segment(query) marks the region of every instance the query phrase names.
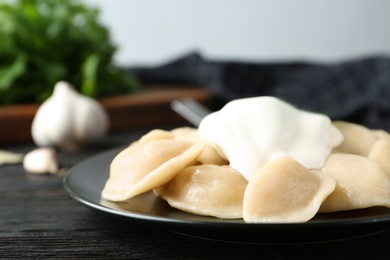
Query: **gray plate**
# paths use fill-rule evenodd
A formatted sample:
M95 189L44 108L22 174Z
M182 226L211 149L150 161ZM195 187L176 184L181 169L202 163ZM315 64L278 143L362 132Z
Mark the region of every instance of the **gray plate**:
M64 179L64 187L72 198L84 205L102 212L134 220L147 222L177 233L201 238L244 243L300 243L317 242L352 238L380 232L390 228L390 209L381 207L327 214L319 214L313 219L306 223L280 224L253 224L246 223L241 220L226 220L189 214L172 208L165 202L150 192L136 197L125 203L115 203L101 199L101 192L109 176L109 166L112 160L125 147L118 147L90 158L70 169Z

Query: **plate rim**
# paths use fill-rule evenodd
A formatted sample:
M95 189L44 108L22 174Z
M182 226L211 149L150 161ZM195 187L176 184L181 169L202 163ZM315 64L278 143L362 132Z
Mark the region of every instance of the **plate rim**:
M72 189L68 183L70 179L80 167L93 161L100 157L107 157L112 153L119 153L125 146L119 146L94 155L78 163L70 168L65 175L63 179L63 185L69 196L78 202L88 207L108 213L124 217L128 217L136 219L148 220L186 224L210 224L217 225L221 224L226 225L238 225L265 226L263 225L272 226L276 225L279 226L290 226L294 225L305 226L310 226L314 225L316 226L333 224L332 225L356 224L360 225L365 224L390 222L390 213L376 217L368 216L362 216L354 218L350 218L335 220L318 220L305 222L281 223L246 223L238 220L232 220L220 219L210 216L203 216L214 220L215 221L199 220L185 220L159 216L150 216L146 214L111 208L96 202ZM190 213L182 212L185 214L192 214ZM320 213L323 214L330 214L328 213Z

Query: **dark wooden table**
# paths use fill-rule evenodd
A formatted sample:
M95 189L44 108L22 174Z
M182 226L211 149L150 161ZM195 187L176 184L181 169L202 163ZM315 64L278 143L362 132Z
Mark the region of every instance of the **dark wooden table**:
M305 259L390 259L390 230L372 235L339 241L302 244L246 244L223 242L200 239L177 234L155 226L149 226L136 220L118 218L87 208L69 197L63 187L62 177L46 175L38 176L25 173L21 165L6 165L0 167L0 259L13 258L21 259L42 258L67 258L78 259L82 258L97 259L101 258L110 259L122 258L129 259L150 259L154 258L165 259ZM63 166L70 167L93 155L114 147L126 144L138 138L150 129L139 129L113 134L109 136L96 145L76 154L60 154L60 161ZM4 146L0 148L24 153L36 147L31 143ZM169 129L170 125L163 128Z

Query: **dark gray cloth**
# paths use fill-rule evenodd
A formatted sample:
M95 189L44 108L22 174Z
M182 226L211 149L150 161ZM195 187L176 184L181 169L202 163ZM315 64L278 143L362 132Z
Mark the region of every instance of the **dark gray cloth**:
M359 123L371 128L382 128L390 131L390 58L385 56L369 57L329 64L310 62L292 62L258 63L227 61L213 61L204 59L198 53L193 53L161 66L150 68L134 68L130 69L145 83L158 83L181 84L207 87L211 89L219 102L223 104L233 99L255 96L274 96L282 99L302 109L326 114L334 120L344 120Z

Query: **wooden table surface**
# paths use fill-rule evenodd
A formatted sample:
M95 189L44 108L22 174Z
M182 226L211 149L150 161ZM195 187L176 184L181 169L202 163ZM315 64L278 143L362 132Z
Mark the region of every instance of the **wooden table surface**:
M63 187L63 178L58 176L44 175L40 176L28 174L24 171L21 165L2 165L0 169L0 259L10 258L25 259L39 258L106 259L150 259L154 258L163 259L390 259L390 230L372 235L339 241L302 244L244 244L213 241L190 237L171 232L156 226L148 226L141 222L136 220L117 218L88 208L73 200L66 192ZM75 154L60 154L60 161L63 166L70 167L93 155L121 145L127 144L136 139L152 128L143 128L124 132L113 133L98 144ZM36 147L28 142L23 144L3 146L2 149L25 153ZM160 128L170 129L174 126L165 126Z

